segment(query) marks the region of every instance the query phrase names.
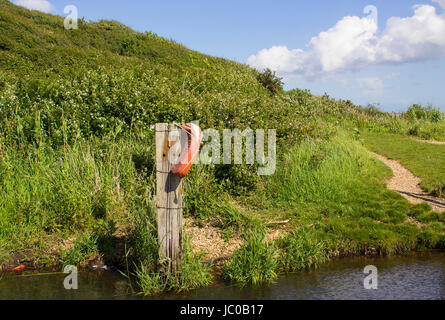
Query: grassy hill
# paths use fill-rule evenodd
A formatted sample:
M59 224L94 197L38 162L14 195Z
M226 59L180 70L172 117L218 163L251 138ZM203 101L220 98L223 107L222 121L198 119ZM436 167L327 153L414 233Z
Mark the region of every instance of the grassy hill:
M259 72L239 63L204 55L149 32L138 33L114 21L80 22L78 30L64 30L62 18L18 7L5 0L0 1L0 264L6 266L22 262L41 268L57 266L62 263L83 265L100 259L128 270L145 293L155 293L165 289L188 289L211 282L210 266L186 245L183 272L174 278L165 278L159 273L156 224L152 207L155 181L153 132L149 127L158 122L184 122L199 120L202 128L277 129L279 161L276 174L269 177L257 177L255 165L224 165L195 166L186 180L186 214L198 224L212 223L226 238L242 237L245 245L223 267L223 278L239 283L271 281L279 272L295 270L318 264L334 256L349 254L395 253L418 248L440 248L444 242L442 216L420 227L409 222L407 217L432 212L428 206L413 206L396 193L387 190L381 181L391 174L389 169L369 155L361 142L360 132L367 131L416 135L420 137L445 140L445 123L432 109L420 114L417 108L399 118L370 108L356 107L349 101L331 99L327 95L319 97L300 89L272 94L259 79ZM282 238L276 241L264 241L270 220L290 219Z

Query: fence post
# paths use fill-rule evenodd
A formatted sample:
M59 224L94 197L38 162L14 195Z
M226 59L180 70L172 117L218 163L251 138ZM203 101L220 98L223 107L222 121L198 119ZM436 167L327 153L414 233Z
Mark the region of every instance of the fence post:
M175 142L170 140L176 137L179 144L180 132L175 124L159 123L155 125L156 137L156 212L157 218L158 238L160 247L161 261L166 263L167 267L164 271L174 273L180 269L183 249L182 224L183 211L182 190L181 178L171 173L172 164L169 158L173 159L178 154L180 148L172 148Z

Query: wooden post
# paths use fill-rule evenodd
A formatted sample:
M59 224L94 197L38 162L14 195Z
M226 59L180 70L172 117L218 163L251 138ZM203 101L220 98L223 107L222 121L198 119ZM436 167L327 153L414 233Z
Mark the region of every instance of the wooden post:
M171 173L172 164L170 163L169 158L174 158L180 150L175 152L175 147L172 151L173 144L178 142L171 141L173 136L180 137L180 131L174 124L158 123L155 128L156 132L156 178L157 182L156 205L158 236L160 247L161 260L167 262L167 268L166 272L170 272L174 273L180 269L183 248L182 227L183 208L181 179L177 176Z

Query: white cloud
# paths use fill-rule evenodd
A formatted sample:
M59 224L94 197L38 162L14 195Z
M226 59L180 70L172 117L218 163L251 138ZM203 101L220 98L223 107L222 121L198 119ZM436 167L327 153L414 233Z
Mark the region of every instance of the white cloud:
M445 0L432 0L433 2L438 3L441 7L445 9Z
M287 72L291 72L300 71L302 65L304 61L304 51L300 49L290 50L285 46L275 46L269 49L264 49L258 52L257 56L251 56L248 61L248 64L254 63L255 64L267 66L272 69L276 71Z
M285 46L275 46L269 49L264 49L248 58L247 62L250 66L260 69L268 67L282 75L291 74L309 77L360 69L373 65L392 64L398 64L416 61L421 61L440 58L445 56L445 14L439 15L433 5L416 5L414 9L414 16L405 18L393 17L388 20L385 30L379 35L376 21L367 17L347 16L337 22L335 26L313 38L309 43L306 50L298 49L289 49ZM439 3L445 8L445 0L433 0Z
M45 0L16 0L12 2L19 6L21 6L31 10L36 10L41 11L47 13L52 12L54 8L51 3Z

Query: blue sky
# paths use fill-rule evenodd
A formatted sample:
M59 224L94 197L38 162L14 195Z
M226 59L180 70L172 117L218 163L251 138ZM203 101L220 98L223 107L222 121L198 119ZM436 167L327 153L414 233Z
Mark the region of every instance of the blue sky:
M138 31L151 31L184 44L190 48L211 55L227 58L259 68L270 67L285 78L287 89L296 87L309 89L316 94L326 93L335 98L349 99L356 103L365 105L369 103L377 104L386 111L401 111L411 103L432 104L445 111L445 29L444 0L397 0L385 1L339 0L335 1L323 0L301 1L280 0L272 1L229 1L150 1L134 0L125 2L114 0L15 0L25 6L50 3L52 9L41 9L64 16L63 10L66 5L76 5L80 17L84 17L88 20L109 19L116 20ZM378 11L378 21L364 12L364 8L372 4ZM388 28L387 23L390 18L394 20ZM350 30L358 31L352 36ZM424 5L420 9L414 5Z

